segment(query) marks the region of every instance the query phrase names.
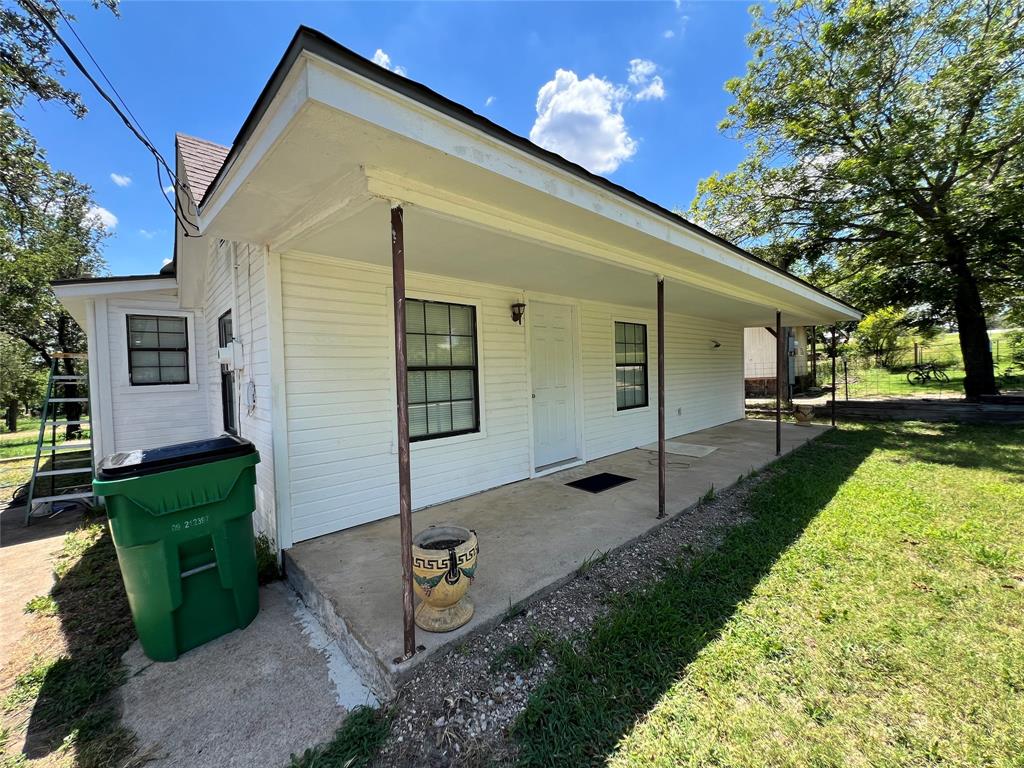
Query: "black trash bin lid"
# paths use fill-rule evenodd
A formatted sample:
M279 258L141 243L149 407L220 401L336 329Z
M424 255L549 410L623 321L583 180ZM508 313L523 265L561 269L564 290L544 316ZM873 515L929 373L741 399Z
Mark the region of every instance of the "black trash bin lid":
M256 450L252 442L235 436L225 434L219 437L121 453L115 453L103 459L97 467L98 480L117 480L174 470L251 454Z

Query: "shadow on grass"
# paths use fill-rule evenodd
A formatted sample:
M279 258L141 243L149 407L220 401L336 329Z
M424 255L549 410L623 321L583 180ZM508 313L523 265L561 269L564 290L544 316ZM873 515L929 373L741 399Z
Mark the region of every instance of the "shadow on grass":
M662 579L644 591L637 592L596 624L585 646L577 652L566 642L557 653L555 668L534 695L512 730L520 764L530 766L602 765L618 742L682 675L704 647L716 639L740 603L744 602L782 554L800 535L869 454L885 439L885 429L868 429L829 433L780 461L746 501L755 519L728 532L720 547L689 561L680 560Z
M23 752L27 758L40 759L60 750L72 750L79 768L121 765L131 752L132 736L119 725L119 717L110 695L123 680L122 656L135 635L111 537L104 518L69 534L55 567L57 579L48 599L38 601L59 618L66 647L58 659L34 659L29 669L19 677L12 695L22 695L31 707Z
M1018 476L1024 477L1024 425L1002 425L947 423L929 423L921 426L931 433L923 440L921 435L906 435L897 430L883 430L884 438L879 447L901 450L911 460L957 467L967 469L987 469Z

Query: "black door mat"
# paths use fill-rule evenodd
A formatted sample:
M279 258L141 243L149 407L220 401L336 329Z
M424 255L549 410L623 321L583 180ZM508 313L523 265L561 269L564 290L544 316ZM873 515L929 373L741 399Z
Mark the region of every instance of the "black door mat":
M611 473L603 472L567 483L568 486L596 494L629 482L633 482L634 478L627 477Z

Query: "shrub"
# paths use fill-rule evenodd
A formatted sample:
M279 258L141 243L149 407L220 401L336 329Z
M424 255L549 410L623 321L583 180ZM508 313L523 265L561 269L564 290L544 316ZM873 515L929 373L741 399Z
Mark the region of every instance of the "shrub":
M278 560L278 554L274 542L264 533L259 533L255 540L258 583L262 585L278 580L283 577Z

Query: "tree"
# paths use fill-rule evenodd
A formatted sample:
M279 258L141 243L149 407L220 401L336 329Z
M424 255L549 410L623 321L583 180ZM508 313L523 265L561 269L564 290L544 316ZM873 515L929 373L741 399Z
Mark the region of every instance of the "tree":
M24 165L0 166L0 331L22 342L35 353L44 365L51 365L53 351L78 352L85 350L84 334L53 294L50 284L54 280L75 278L97 274L104 268L99 246L107 233L97 216L89 187L65 173L52 171L37 150L24 153ZM9 157L19 156L18 145L31 146L31 138L15 124L0 117L0 144L16 151L7 153ZM78 421L81 414L80 403L65 403L65 413L69 420ZM73 358L61 360L61 373L74 376L78 371ZM79 433L78 425L69 425L67 435L71 439ZM66 397L77 397L77 387L65 387Z
M55 41L44 23L38 18L37 13L42 14L55 27L61 17L71 20L75 17L63 10L55 0L3 0L0 12L0 109L18 108L28 95L42 101L56 101L63 104L78 118L86 115L86 108L79 94L63 86L59 78L66 74L60 62L53 59L51 50ZM118 0L92 0L93 8L104 6L117 15Z
M907 312L891 307L886 307L866 315L857 327L853 337L858 351L870 362L891 371L901 364L905 356L906 348L902 344L911 327Z
M35 404L41 400L45 382L44 375L40 370L31 351L25 344L6 335L0 333L0 407L3 411L3 419L8 432L17 432L17 419L24 406Z
M55 41L38 14L55 26L59 18L72 19L55 0L4 0L0 8L0 213L0 330L30 347L42 363L50 365L53 351L76 352L85 350L84 335L53 295L50 281L89 276L104 270L99 248L107 233L98 217L89 187L77 181L71 174L52 170L31 134L17 121L17 110L29 96L44 102L55 101L67 107L78 118L87 112L81 97L59 81L65 72L51 54ZM80 420L81 408L78 403L66 403L65 413L70 421ZM61 361L62 373L72 376L77 372L73 358ZM117 14L117 0L93 0L93 7L105 6ZM68 425L67 437L75 437L80 430L77 425ZM78 388L70 385L63 394L75 398Z
M935 320L956 324L966 371L965 393L970 399L996 390L985 315L1020 303L1024 291L1024 6L1019 0L893 0L784 0L768 18L756 7L749 41L754 53L745 75L728 82L727 89L735 98L721 129L747 143L748 154L735 171L700 181L691 215L784 268L793 269L867 310L890 306L923 309Z

